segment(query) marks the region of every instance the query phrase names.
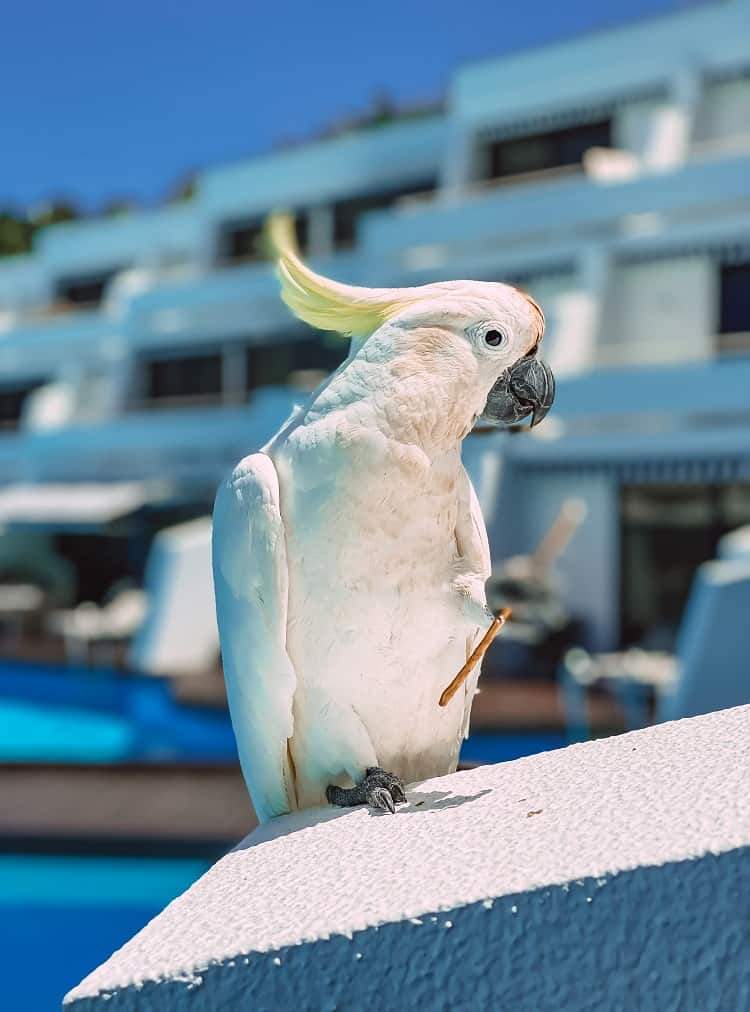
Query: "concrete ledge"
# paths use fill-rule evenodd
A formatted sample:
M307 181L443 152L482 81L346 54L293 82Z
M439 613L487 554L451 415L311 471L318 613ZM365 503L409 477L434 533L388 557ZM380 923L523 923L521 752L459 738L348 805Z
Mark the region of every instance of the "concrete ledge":
M373 815L360 809L340 814L328 810L287 817L257 830L65 998L77 1012L132 1010L336 1009L700 1009L750 1009L750 707L742 707L427 782L410 791L410 802L394 817Z

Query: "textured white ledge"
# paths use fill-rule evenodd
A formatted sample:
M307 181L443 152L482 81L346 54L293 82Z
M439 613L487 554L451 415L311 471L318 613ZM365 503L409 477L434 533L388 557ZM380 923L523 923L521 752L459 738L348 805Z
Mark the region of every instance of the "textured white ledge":
M750 707L742 707L427 782L409 791L410 803L393 816L323 810L283 818L255 832L66 997L77 1012L127 1010L481 1008L545 1009L620 1008L750 1008L750 776Z

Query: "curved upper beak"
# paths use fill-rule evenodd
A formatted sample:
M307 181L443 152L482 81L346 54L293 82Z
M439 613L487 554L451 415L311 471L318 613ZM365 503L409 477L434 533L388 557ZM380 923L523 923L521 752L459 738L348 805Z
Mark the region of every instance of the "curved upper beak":
M546 417L554 401L555 389L554 377L548 365L534 355L520 360L507 370L497 381L490 392L482 417L489 421L508 425L512 425L531 415L530 427L534 427Z

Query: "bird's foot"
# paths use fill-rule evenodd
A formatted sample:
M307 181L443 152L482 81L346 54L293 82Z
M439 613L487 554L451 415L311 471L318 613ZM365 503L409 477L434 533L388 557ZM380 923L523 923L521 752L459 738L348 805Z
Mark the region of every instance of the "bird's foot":
M361 782L352 788L342 788L335 785L328 785L325 796L332 805L347 807L365 804L377 810L395 813L395 805L407 801L403 781L398 777L378 767L369 767Z

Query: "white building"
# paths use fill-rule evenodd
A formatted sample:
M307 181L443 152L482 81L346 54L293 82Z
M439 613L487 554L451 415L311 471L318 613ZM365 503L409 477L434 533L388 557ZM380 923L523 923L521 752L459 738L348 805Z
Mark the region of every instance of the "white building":
M8 487L22 483L127 482L169 477L141 537L168 520L207 511L219 476L271 434L313 369L330 369L345 352L336 341L300 328L283 308L271 270L254 252L260 222L275 207L294 207L307 256L324 272L352 283L406 285L459 276L512 281L531 291L547 313L546 354L560 382L557 405L537 437L473 437L469 445L497 556L529 549L571 489L589 501L586 535L573 543L564 564L570 606L587 619L589 642L602 648L675 623L694 566L711 555L719 534L750 519L750 2L726 0L466 67L451 81L445 113L356 131L202 173L191 201L150 212L54 226L39 234L31 255L0 260L0 482ZM109 566L88 575L88 590L122 570L124 552L113 547ZM66 550L72 558L87 556L70 533Z

